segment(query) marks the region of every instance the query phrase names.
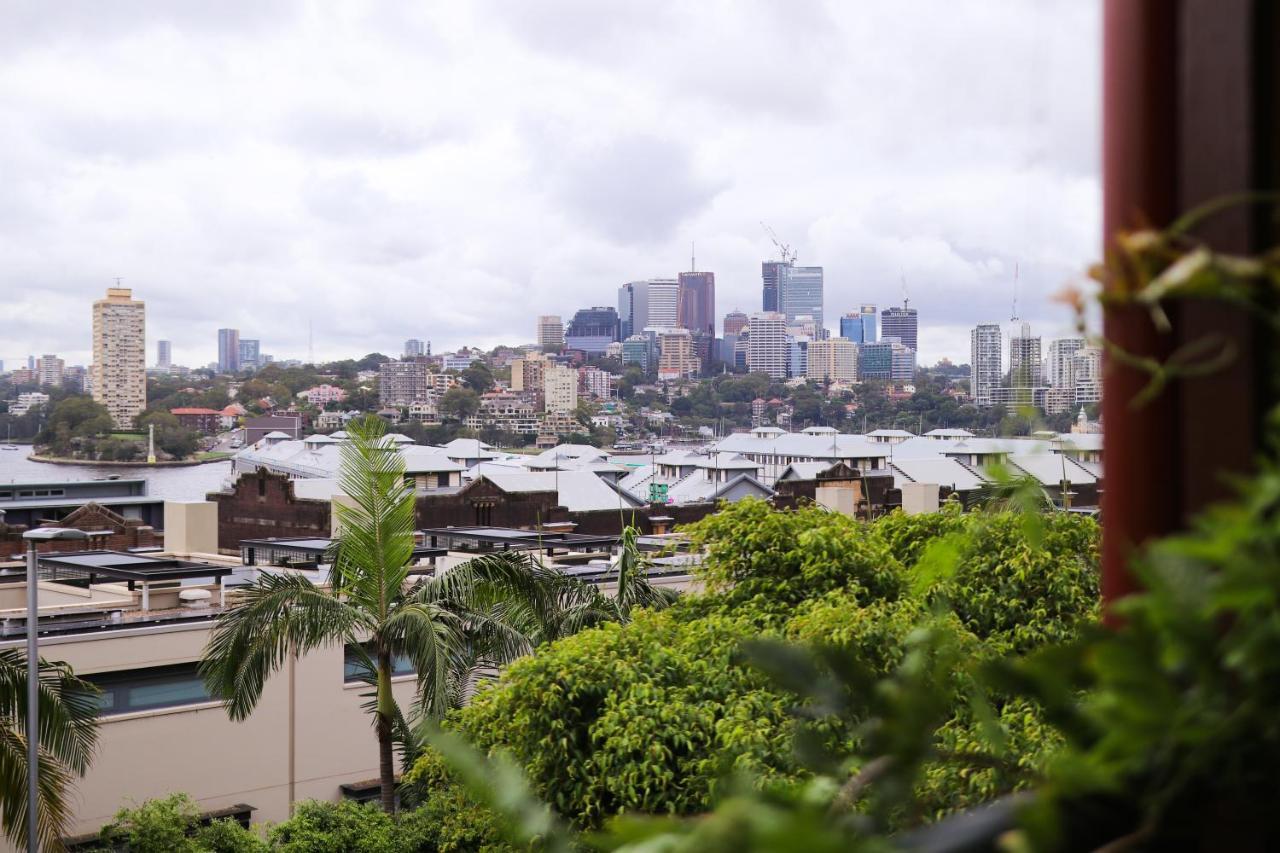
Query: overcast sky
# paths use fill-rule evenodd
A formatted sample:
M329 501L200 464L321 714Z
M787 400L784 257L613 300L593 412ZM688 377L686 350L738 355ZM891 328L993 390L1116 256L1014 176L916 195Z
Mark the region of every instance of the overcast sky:
M977 322L1008 322L1017 263L1021 314L1047 337L1067 331L1068 316L1050 297L1095 258L1099 240L1099 16L1096 2L709 0L705 2L558 0L429 3L143 2L7 0L0 32L0 355L9 365L30 353L56 352L75 364L89 361L90 305L117 276L146 302L150 364L156 338L172 339L176 361L196 367L216 358L216 328L234 326L278 358L306 357L310 323L317 360L399 350L408 336L432 340L434 350L532 341L535 315L615 303L621 282L687 270L695 240L698 268L716 271L719 312L760 310L760 261L776 255L761 220L797 249L800 263L825 266L827 325L859 302L900 302L903 282L921 318L920 362L968 361L968 329Z

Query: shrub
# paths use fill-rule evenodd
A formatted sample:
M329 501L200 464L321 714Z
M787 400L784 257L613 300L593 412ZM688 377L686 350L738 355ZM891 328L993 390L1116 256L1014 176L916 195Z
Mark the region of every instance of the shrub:
M536 791L561 813L582 825L595 826L606 816L629 810L663 813L688 813L708 806L713 786L726 768L741 767L765 773L791 773L786 702L761 675L735 660L740 641L759 632L744 623L720 615L684 621L672 613L642 613L628 627L610 624L564 639L511 666L495 687L482 692L470 707L454 715L450 723L481 749L503 748L524 766ZM420 765L414 774L425 778L429 771Z
M867 526L849 517L811 506L789 511L777 511L761 500L744 500L728 506L684 529L707 552L700 571L712 594L701 603L734 614L742 610L782 619L803 601L834 589L850 588L859 591L861 601L896 598L903 589L902 565L879 538L869 535Z

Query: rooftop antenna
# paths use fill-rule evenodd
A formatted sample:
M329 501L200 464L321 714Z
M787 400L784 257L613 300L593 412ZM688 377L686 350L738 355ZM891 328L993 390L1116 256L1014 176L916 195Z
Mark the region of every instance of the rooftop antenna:
M690 272L696 272L696 243L691 242L691 261Z
M790 264L796 260L797 254L789 244L782 242L774 230L762 221L760 223L763 229L767 232L775 246L779 249L783 264Z
M114 278L116 285L117 288L120 288L122 280L122 278L118 276Z
M904 272L900 269L900 280L903 296L904 311L909 309L909 297Z

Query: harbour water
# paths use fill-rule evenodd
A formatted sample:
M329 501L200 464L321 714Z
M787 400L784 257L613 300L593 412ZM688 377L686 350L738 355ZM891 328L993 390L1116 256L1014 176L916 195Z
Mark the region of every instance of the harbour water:
M44 463L29 459L32 448L28 445L20 445L18 450L0 451L0 484L101 479L116 476L123 479L144 479L148 481L148 495L174 500L202 500L207 493L221 489L231 472L231 462L225 461L182 467L167 467L100 465L87 464L69 465Z

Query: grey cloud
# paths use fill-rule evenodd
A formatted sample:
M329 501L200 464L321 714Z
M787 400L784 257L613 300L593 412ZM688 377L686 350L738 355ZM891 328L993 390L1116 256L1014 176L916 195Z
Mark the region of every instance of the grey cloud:
M637 135L613 139L602 145L578 151L565 151L551 177L553 191L583 225L619 242L635 240L652 242L669 238L680 223L700 212L728 185L726 181L713 179L699 174L688 149L678 143L645 135Z
M412 124L403 118L393 121L371 114L349 114L329 112L308 112L291 116L282 127L280 138L284 143L307 152L333 157L353 158L395 156L413 153L431 145L461 140L465 130L459 121L439 120L419 125Z

